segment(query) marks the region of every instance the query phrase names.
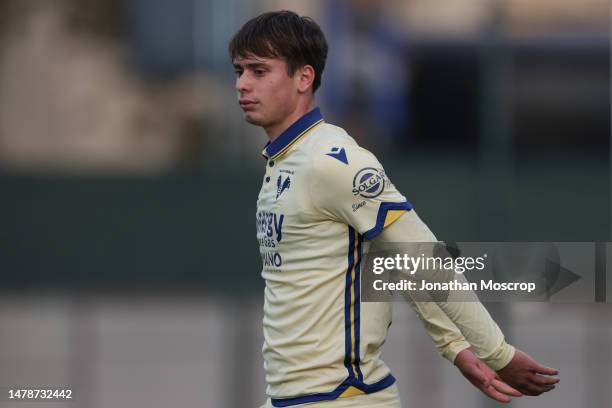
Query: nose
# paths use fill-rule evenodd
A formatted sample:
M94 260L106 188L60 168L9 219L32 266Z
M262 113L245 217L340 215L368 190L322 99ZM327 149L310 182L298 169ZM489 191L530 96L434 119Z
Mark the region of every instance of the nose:
M247 72L243 72L240 76L236 78L236 89L239 94L243 94L249 91L251 88L250 80L249 80Z

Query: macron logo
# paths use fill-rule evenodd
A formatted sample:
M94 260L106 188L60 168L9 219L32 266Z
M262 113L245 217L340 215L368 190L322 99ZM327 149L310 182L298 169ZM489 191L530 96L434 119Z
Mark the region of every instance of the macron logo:
M344 148L335 147L331 149L331 152L326 154L327 155L336 159L342 162L348 166L348 162L345 150Z

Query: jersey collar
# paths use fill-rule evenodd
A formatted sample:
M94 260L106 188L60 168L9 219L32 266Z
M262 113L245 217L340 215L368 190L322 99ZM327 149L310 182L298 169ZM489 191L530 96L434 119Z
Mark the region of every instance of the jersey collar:
M323 118L319 108L316 107L296 121L277 138L272 142L267 144L261 154L267 159L275 159L279 157L289 150L291 146L295 144L300 140L312 129L320 123L323 122Z

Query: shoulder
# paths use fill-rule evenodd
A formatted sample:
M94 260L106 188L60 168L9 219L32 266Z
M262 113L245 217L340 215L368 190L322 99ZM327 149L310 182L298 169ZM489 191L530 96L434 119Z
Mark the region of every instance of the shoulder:
M376 186L383 186L379 181L384 179L384 169L375 156L369 151L361 146L341 128L332 125L324 124L324 127L317 132L316 137L312 139L313 145L309 150L309 183L311 194L321 201L329 200L338 201L343 198L352 199L359 193L360 189L371 189L373 197L377 193Z
M369 151L361 146L343 129L337 126L324 122L313 136L312 143L310 150L311 160L310 159L311 171L316 175L322 175L328 178L332 175L341 175L346 173L350 173L365 166L370 166L381 167L376 157Z

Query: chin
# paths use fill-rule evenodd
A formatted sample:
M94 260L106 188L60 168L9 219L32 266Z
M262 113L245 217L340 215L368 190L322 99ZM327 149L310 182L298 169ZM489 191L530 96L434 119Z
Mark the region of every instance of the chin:
M245 121L253 125L260 126L262 126L262 119L256 115L255 115L251 112L246 112L245 111L244 116Z

